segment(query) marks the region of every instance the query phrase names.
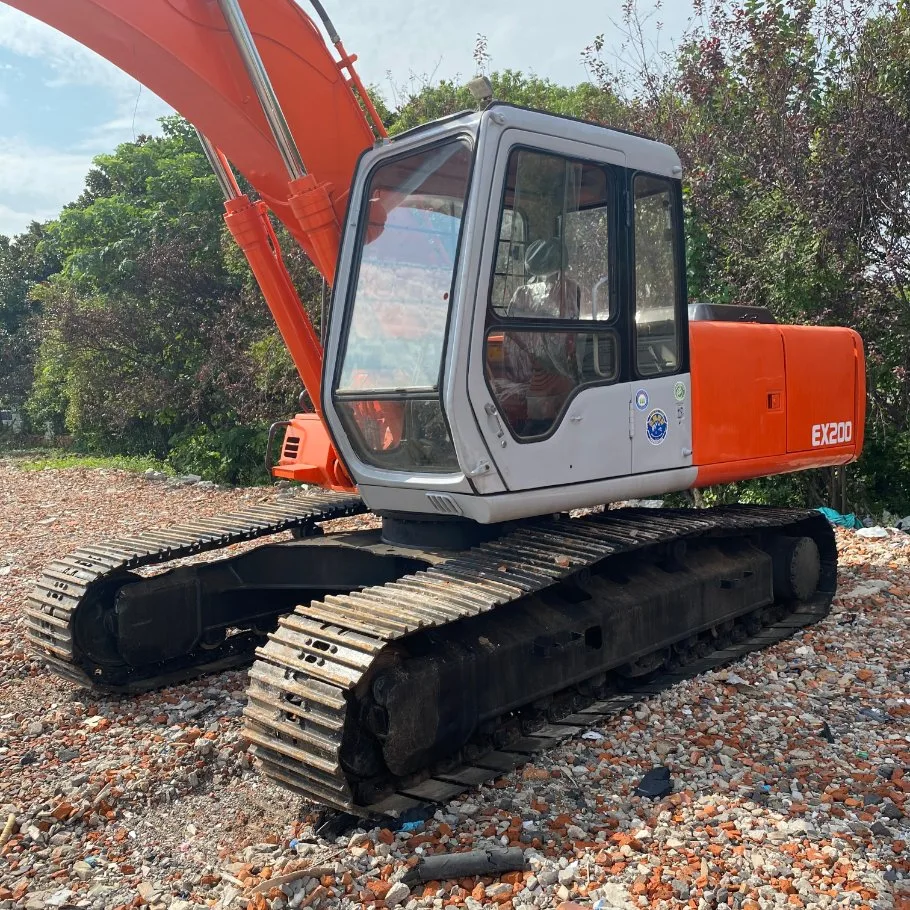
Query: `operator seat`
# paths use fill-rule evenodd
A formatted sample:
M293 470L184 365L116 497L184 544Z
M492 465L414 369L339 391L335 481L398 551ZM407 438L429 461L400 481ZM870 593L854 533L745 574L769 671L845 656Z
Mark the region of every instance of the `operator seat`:
M553 427L566 400L579 382L575 332L562 329L548 330L540 324L550 320L578 320L580 311L581 291L576 281L564 276L565 249L561 238L538 239L528 245L525 257L525 269L531 280L516 289L505 315L513 322L503 332L503 379L495 383L498 402L509 425L518 436L527 437L545 434ZM529 328L522 327L519 321L528 321Z

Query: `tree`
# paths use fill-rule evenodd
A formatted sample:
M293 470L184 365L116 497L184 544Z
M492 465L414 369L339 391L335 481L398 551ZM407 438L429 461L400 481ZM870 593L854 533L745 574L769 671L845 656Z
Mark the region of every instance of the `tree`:
M25 402L32 382L39 306L31 296L31 290L38 283L47 279L59 269L60 263L54 243L50 240L45 226L33 221L26 230L12 239L0 235L0 405L21 407Z
M219 435L259 439L268 418L293 406L297 388L292 367L244 264L223 226L221 195L193 130L178 117L163 120L163 136L121 145L114 154L99 156L86 181L86 191L48 228L60 252L60 270L33 293L43 312L41 344L29 407L34 417L75 434L79 444L97 450L172 456L188 469L200 467L192 460L204 452L211 475L210 452L218 450ZM231 466L218 462L221 479L238 479Z

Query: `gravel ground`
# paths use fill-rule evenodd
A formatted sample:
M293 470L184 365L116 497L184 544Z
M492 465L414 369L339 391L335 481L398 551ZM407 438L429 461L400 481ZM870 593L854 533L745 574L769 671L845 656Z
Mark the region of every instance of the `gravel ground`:
M488 786L467 794L405 832L373 827L327 841L314 835L315 809L257 777L240 734L245 673L232 672L128 700L96 698L45 672L26 650L20 610L41 568L54 557L93 539L235 507L264 493L153 483L125 472L75 469L26 473L0 462L0 825L13 814L12 834L0 850L0 908L149 906L155 910L356 906L545 908L568 902L605 908L910 908L910 801L910 533L873 541L838 530L843 569L833 613L825 622L761 654L674 688ZM421 858L435 853L508 845L524 848L527 870L496 877L409 886L400 881ZM658 802L632 795L643 773L657 764L669 767L676 791Z

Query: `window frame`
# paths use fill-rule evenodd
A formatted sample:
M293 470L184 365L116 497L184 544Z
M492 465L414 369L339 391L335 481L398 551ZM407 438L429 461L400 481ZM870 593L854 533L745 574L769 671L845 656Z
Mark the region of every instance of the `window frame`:
M628 212L628 244L626 269L629 292L629 347L628 358L635 381L644 382L687 373L689 369L687 289L681 180L639 169L628 169L626 192ZM673 305L677 352L677 365L674 370L655 373L642 373L639 368L638 353L638 332L635 317L638 311L636 264L636 242L635 181L641 177L664 182L669 190L673 227L674 248L673 257L676 270L676 298Z
M493 284L497 278L507 278L505 274L496 270L499 263L499 251L501 243L508 242L501 237L502 223L502 217L499 224L500 235L497 240L496 255L494 258L491 280L490 298L488 301L488 305L492 306ZM523 227L525 238L522 244L526 251L528 241L527 240L528 220L526 212L520 208L513 208L509 210L515 215L520 216L520 220ZM502 208L501 214L505 211Z
M615 385L631 381L629 307L622 307L622 290L627 284L628 254L623 241L627 223L626 200L627 195L626 168L580 155L566 154L521 143L509 146L505 170L505 179L501 188L494 248L486 294L482 357L484 380L493 402L502 415L500 399L493 387L487 354L490 334L512 330L543 333L554 332L570 332L576 334L609 334L614 340L614 349L618 364L613 378L587 382L574 386L546 433L526 436L518 435L503 413L503 424L513 441L519 444L530 444L547 440L559 430L574 399L584 390ZM494 281L512 156L524 151L596 167L605 172L608 218L608 245L607 254L609 319L581 319L573 320L560 318L540 319L510 316L498 312L492 303ZM512 206L511 211L523 211Z

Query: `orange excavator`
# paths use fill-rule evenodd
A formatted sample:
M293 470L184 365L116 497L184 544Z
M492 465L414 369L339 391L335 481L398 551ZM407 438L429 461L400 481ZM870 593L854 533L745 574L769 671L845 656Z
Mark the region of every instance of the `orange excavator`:
M273 428L283 434L271 474L302 485L251 508L84 546L48 566L26 609L27 635L52 670L92 690L130 693L252 661L244 728L266 776L315 801L363 814L451 795L519 763L523 755L594 719L630 687L712 666L825 616L836 587L836 549L830 527L818 512L741 506L710 509L603 508L607 504L814 467L844 465L859 457L864 423L865 387L862 340L849 329L781 325L763 308L687 303L680 161L665 144L605 126L495 102L484 79L471 84L479 106L389 138L323 5L311 0L312 19L294 0L6 0L96 51L139 80L193 123L225 195L226 225L244 253L300 374L312 407ZM282 262L272 217L284 225L333 288L321 341ZM382 528L323 535L323 522L368 511L381 517ZM168 567L173 561L260 539L243 553ZM242 193L236 171L254 188Z

